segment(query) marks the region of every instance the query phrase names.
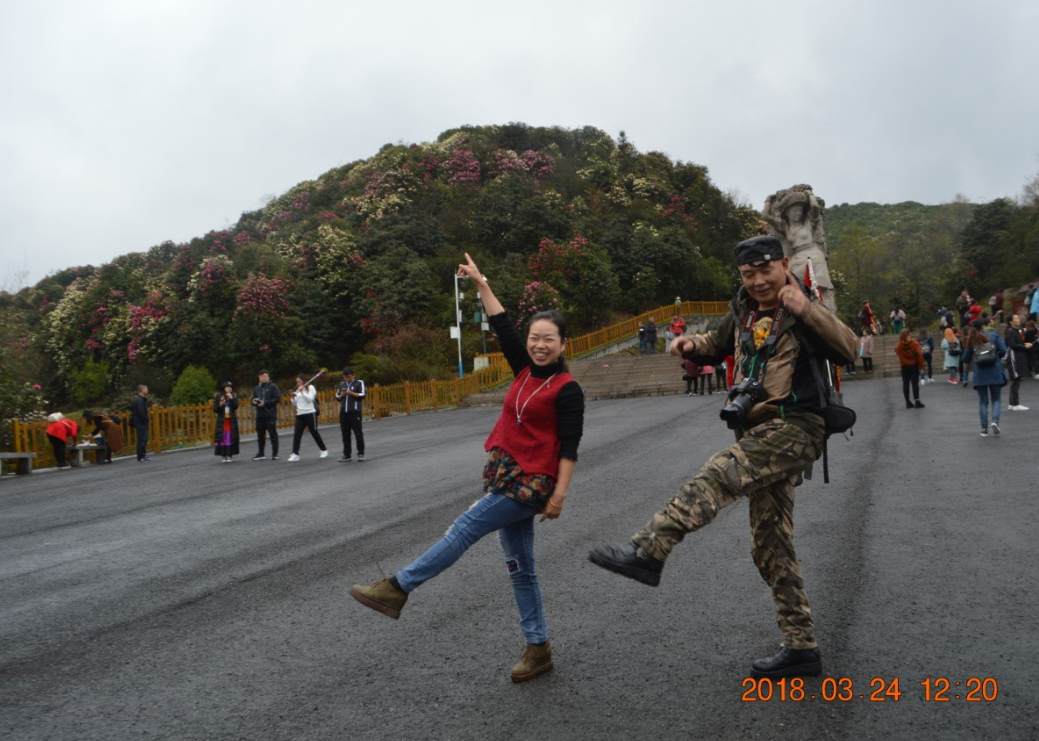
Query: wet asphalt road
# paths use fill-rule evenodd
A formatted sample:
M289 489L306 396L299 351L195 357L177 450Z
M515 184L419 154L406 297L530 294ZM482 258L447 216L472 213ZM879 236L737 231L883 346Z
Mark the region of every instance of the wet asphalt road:
M346 593L351 583L378 579L420 554L478 494L483 441L498 413L493 408L451 411L367 424L369 462L349 465L317 459L315 445L305 439L300 463L239 461L223 466L207 451L160 455L150 465L133 462L0 481L0 737L9 741L120 739L757 739L1029 739L1039 737L1039 583L1035 573L1039 506L1039 381L1025 381L1026 413L1003 412L1003 437L980 439L974 391L940 384L924 387L925 410L904 410L897 379L848 384L848 401L860 414L853 440L831 440L831 485L817 477L799 489L795 518L798 553L813 607L830 690L853 686L851 701L823 701L821 679L805 680L805 700L743 701L751 659L774 651L779 641L771 598L751 562L746 503L728 508L711 526L687 539L667 565L662 586L654 590L593 567L585 558L590 546L626 539L713 452L731 440L717 416L718 397L667 397L590 403L580 461L563 518L538 526L537 556L556 662L556 671L524 686L510 683L507 670L523 650L510 589L496 538L480 541L455 567L415 592L398 622L355 604ZM995 678L999 694L993 702L967 702L967 687L951 685L948 702L925 701L921 680ZM875 680L900 681L901 700L869 701Z

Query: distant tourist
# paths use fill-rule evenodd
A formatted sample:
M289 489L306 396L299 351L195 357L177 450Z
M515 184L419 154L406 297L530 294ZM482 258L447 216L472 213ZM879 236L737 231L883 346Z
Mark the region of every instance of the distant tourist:
M868 300L863 302L863 305L859 313L857 318L861 327L864 329L868 329L872 333L876 333L875 316L871 308Z
M979 398L979 414L981 425L981 436L986 437L991 433L996 436L1000 435L1001 390L1006 380L1000 358L1006 355L1006 345L996 331L986 329L984 324L980 320L973 323L968 331L963 354L964 363L973 363L973 384ZM991 407L991 423L988 421Z
M1021 405L1019 395L1021 379L1028 375L1029 365L1029 353L1033 345L1025 340L1020 316L1015 314L1010 319L1010 324L1005 335L1005 341L1009 352L1007 367L1010 380L1009 403L1008 409L1012 411L1027 411L1028 407Z
M654 354L656 350L656 345L658 337L658 330L653 318L651 317L647 320L646 331L646 342L649 354Z
M130 424L135 429L137 462L147 462L151 460L147 455L146 450L148 438L149 423L148 402L147 397L148 387L142 384L137 386L137 394L134 399L131 408Z
M688 359L684 359L681 364L683 371L682 380L686 382L685 396L690 396L694 395L694 387L697 383L699 375L699 366L693 361Z
M959 384L957 370L961 364L961 358L962 350L958 336L959 331L956 327L946 328L941 345L944 354L943 367L948 373L948 383L954 385Z
M306 384L306 376L302 373L297 375L296 380L297 387L293 394L292 402L296 409L296 418L293 442L293 449L288 461L295 462L300 460L299 452L304 430L309 430L312 437L320 450L320 458L327 458L329 454L316 425L317 409L316 405L317 391L313 384Z
M874 341L870 328L863 327L862 331L862 335L859 342L860 346L859 355L862 361L864 373L873 373L873 359Z
M279 438L277 430L277 421L278 409L281 399L281 392L277 385L270 381L269 371L261 370L258 375L258 384L253 390L252 403L255 409L255 414L258 448L258 453L252 460L265 460L265 445L267 434L270 436L272 453L271 460L278 460Z
M983 313L983 309L977 301L972 299L972 302L968 310L968 325L971 324L978 319L982 317Z
M1003 306L1004 308L1004 297L1002 291L998 291L990 299L989 303L994 321L994 324L998 324L1003 323L1004 319Z
M726 382L727 372L727 360L723 360L721 363L715 366L715 378L717 387L720 392L729 390Z
M239 400L233 389L232 381L225 381L213 398L213 410L215 415L214 440L214 454L222 457L221 463L230 463L239 452L239 426L237 418L237 410L239 406Z
M905 326L906 316L905 312L900 308L902 307L896 305L890 314L892 333L900 335Z
M933 372L932 357L935 346L934 340L929 334L928 329L920 329L918 334L917 341L921 348L926 364L926 377L921 379L921 383L933 383Z
M1025 328L1023 334L1025 341L1031 345L1028 355L1029 359L1029 371L1035 379L1039 379L1039 330L1034 320L1030 320L1025 323Z
M974 302L970 296L968 291L965 287L961 292L956 301L956 307L960 317L960 325L961 329L967 326L969 319L969 311L971 306Z
M669 352L671 343L676 337L680 337L684 335L686 328L686 321L676 311L668 327L668 342L664 352Z
M363 415L362 410L362 405L366 390L364 382L356 378L353 367L345 367L342 372L342 380L336 392L335 397L339 402L339 420L343 442L343 452L339 462L350 462L352 458L352 436L356 437L358 455L356 459L360 462L364 461L365 449L365 443L362 428Z
M637 334L638 342L638 351L640 355L644 354L648 354L648 345L646 328L644 324L640 322Z
M94 428L93 433L95 440L105 445L105 453L103 463L112 463L112 457L124 447L125 442L121 427L111 416L104 413L87 410L82 413L85 425L93 424Z
M63 470L69 468L66 459L66 453L67 445L76 443L78 436L78 425L70 419L65 418L60 412L48 415L47 419L48 425L45 431L54 453L58 469Z
M700 396L704 395L705 386L709 395L713 393L713 381L715 369L710 365L704 365L700 367L699 384L699 394Z
M902 382L903 393L907 409L922 408L926 406L919 400L919 386L920 372L925 368L925 362L922 351L918 342L912 338L910 329L906 328L901 331L895 349L895 353L899 359ZM910 387L912 391L913 401L910 400Z

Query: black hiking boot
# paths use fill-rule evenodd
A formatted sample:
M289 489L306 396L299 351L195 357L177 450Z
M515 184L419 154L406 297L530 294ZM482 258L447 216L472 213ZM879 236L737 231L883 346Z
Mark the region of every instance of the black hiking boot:
M818 676L821 672L821 657L818 649L790 649L784 646L777 653L770 657L754 660L752 664L751 676L755 678L767 677L771 678L793 676Z
M664 562L650 557L641 548L630 542L620 547L608 546L599 546L589 551L589 560L600 567L654 587L659 585Z

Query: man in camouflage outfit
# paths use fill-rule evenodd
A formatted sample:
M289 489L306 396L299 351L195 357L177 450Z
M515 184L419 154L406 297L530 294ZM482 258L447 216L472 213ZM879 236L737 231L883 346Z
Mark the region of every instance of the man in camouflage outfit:
M773 656L752 662L752 676L771 677L820 674L821 663L809 604L794 551L792 514L795 488L822 453L825 431L820 402L820 386L812 369L810 352L841 366L854 360L857 344L856 335L819 302L789 272L780 241L774 237L758 237L738 244L735 251L743 285L718 329L705 334L675 339L670 353L704 364L712 364L731 354L735 357L734 389L745 379L756 379L762 388L750 398L744 397L745 414L733 413L731 404L723 414L735 431L737 443L710 458L699 473L623 547L599 546L588 557L599 566L650 585L658 586L665 559L685 535L709 524L721 509L746 496L749 501L754 561L763 579L771 587L784 640L781 650Z

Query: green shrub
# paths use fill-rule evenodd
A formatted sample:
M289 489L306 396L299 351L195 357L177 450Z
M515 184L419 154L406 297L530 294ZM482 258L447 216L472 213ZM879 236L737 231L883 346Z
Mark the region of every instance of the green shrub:
M107 360L98 361L88 360L81 368L71 371L70 376L72 381L71 396L74 401L81 404L85 404L99 400L104 395L108 382L110 368Z
M181 374L174 385L169 402L173 406L189 406L204 403L212 397L216 390L216 380L205 367L188 365Z

